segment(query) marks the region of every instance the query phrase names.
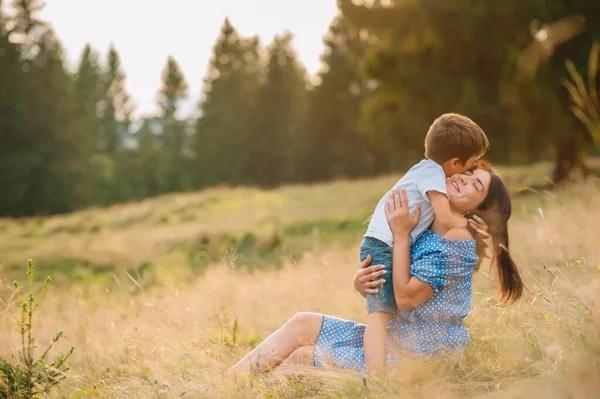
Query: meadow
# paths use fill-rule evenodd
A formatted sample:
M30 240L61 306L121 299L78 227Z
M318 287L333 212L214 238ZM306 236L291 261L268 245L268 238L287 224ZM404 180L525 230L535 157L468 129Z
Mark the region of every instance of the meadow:
M531 166L500 169L515 196L510 226L511 250L522 271L527 289L520 302L508 308L497 304L495 271L485 262L475 279L472 311L465 320L473 341L464 356L443 362L411 362L391 380L364 382L350 373L330 369L319 372L304 369L300 374L259 376L234 382L220 377L228 367L298 311L314 311L361 321L366 320L365 300L352 290L352 277L357 267L358 247L368 219L379 197L398 179L399 175L352 181L337 181L326 184L284 186L276 190L219 187L196 193L174 194L132 203L50 217L0 220L0 356L16 360L20 343L13 316L19 313L10 281L24 281L27 259L34 259L37 286L49 275L53 279L34 321L34 334L41 348L61 329L66 337L57 344L57 352L75 346L67 377L49 396L55 398L270 398L289 397L366 398L410 397L420 398L491 397L514 398L535 395L546 398L589 398L600 392L600 239L600 180L593 177L549 190L530 189L546 182L552 165L542 163Z

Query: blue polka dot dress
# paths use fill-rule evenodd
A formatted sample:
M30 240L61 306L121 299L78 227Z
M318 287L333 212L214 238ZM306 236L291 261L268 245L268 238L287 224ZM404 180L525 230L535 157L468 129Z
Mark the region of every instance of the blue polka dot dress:
M478 259L475 247L475 240L449 240L427 229L411 249L411 275L431 286L435 293L425 304L408 311L398 311L388 325L386 346L388 362L394 363L394 354L407 353L429 357L443 351L463 348L469 345L470 337L463 324L463 320L469 312L472 292L472 279ZM314 353L314 363L318 368L328 364L347 369L355 369L360 372L365 372L365 363L363 349L363 337L366 325L355 322L325 315Z

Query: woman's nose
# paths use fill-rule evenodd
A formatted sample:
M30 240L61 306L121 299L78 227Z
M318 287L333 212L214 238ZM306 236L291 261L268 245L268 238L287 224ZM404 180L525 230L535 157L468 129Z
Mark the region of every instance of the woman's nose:
M472 176L466 176L461 179L463 184L466 185L472 183L476 180L476 178Z

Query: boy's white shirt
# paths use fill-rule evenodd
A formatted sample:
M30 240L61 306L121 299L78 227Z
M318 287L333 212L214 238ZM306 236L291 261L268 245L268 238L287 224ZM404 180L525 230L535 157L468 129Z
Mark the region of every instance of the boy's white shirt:
M426 229L432 224L435 216L433 208L429 198L427 192L431 190L440 192L447 196L446 181L445 173L440 165L431 160L422 160L411 168L381 199L377 205L368 227L367 231L364 237L370 237L375 238L393 247L393 236L385 214L385 205L389 199L389 195L394 189L403 188L406 190L410 214L414 214L415 205L420 205L421 211L421 215L418 224L410 233L410 246L412 246Z

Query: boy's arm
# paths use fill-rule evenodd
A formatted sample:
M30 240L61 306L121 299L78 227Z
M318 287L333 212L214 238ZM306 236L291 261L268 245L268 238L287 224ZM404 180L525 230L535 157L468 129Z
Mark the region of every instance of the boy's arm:
M452 210L447 196L439 191L429 190L427 194L429 198L435 214L435 218L442 226L445 230L449 230L464 225L464 220L456 215Z
M459 226L462 221L452 212L447 195L446 178L441 167L433 163L427 164L416 179L416 188L426 201L430 202L433 208L435 214L435 218L443 227L446 230Z

